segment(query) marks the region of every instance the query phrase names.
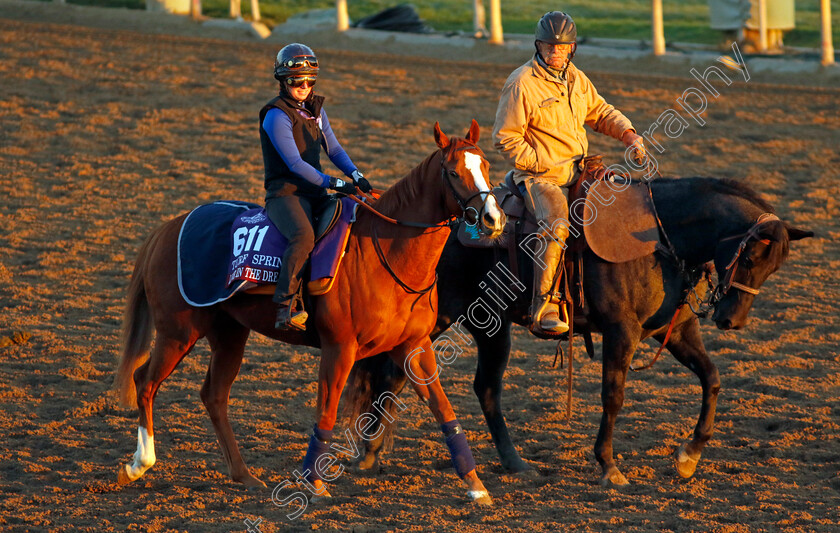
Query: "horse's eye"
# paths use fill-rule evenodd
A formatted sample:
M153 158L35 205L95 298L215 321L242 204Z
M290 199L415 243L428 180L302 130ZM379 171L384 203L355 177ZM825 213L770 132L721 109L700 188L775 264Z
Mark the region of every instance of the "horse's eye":
M458 178L459 176L459 175L456 171L452 170L450 170L449 173L450 176L454 178Z
M753 268L754 264L753 260L749 258L745 258L743 262L744 267L748 268L749 269Z

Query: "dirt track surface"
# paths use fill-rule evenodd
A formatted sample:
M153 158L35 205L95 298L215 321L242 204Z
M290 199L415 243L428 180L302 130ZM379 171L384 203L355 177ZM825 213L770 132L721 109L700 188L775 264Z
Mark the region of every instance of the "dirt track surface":
M817 238L793 244L789 262L764 286L745 332L721 332L704 323L705 342L720 370L723 384L715 433L692 480L678 479L670 455L690 434L699 411L700 389L694 376L668 357L644 373L631 375L615 442L619 465L632 484L623 490L602 489L592 449L600 415L600 362L577 361L574 416L569 426L564 420L564 374L550 368L554 346L517 330L504 401L514 441L537 473L522 478L503 473L471 388L476 355L469 351L442 372L443 384L472 442L480 474L496 502L490 510L470 506L451 468L436 424L421 403L408 394L393 452L385 457L381 474L371 477L348 471L332 486L333 501L311 504L303 516L290 522L268 492L248 492L231 482L198 393L208 361L208 346L202 340L164 384L156 400L156 464L139 482L117 487L116 468L129 461L136 447L136 412L117 406L108 392L117 355L124 294L139 244L156 225L203 202L219 199L261 200L262 184L256 115L275 89L269 74L276 45L157 35L0 19L0 338L0 423L5 430L0 457L0 530L9 531L246 531L245 520L263 519L259 530L385 531L592 530L836 531L840 526L840 422L840 332L836 310L840 288L839 90L734 83L709 102L705 128L692 124L678 139L663 139L662 171L671 176L707 175L740 179L762 192L784 219L817 232ZM324 50L318 91L325 95L333 127L356 163L380 186L392 183L433 150L432 125L438 119L446 132L462 135L475 117L497 181L505 170L489 139L499 88L515 64L462 63ZM280 345L255 335L231 397L231 419L249 466L273 488L301 465L313 419L317 352ZM691 80L589 73L601 92L643 130L691 84ZM616 141L592 134L592 150L615 160L622 154ZM648 359L654 351L648 346L637 357Z

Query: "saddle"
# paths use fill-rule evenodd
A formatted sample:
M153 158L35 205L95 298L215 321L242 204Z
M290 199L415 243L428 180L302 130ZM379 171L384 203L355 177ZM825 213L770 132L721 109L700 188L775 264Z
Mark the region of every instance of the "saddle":
M248 294L273 294L281 264L281 259L288 242L269 220L263 208L244 213L235 220L231 230L232 254L228 276L228 286L243 281L249 283L241 289ZM356 204L346 198L342 200L335 198L328 202L320 212L315 214L315 244L310 257L310 280L305 288L311 296L326 294L331 288L346 246L355 212Z
M263 209L255 204L233 201L221 201L196 207L184 220L178 239L178 284L182 296L188 304L198 307L210 306L225 300L240 292L255 294L273 294L282 256L287 242L269 220ZM306 288L313 295L325 294L331 288L346 246L357 205L347 198L329 203L316 218L316 244L311 256L310 280Z
M611 172L603 163L600 154L584 158L580 163L581 176L570 188L569 205L573 206L577 202L584 204L582 217L569 216L578 231L581 249L588 247L592 252L605 261L615 263L625 262L652 254L661 246L654 207L647 188L641 182L633 181L629 177Z

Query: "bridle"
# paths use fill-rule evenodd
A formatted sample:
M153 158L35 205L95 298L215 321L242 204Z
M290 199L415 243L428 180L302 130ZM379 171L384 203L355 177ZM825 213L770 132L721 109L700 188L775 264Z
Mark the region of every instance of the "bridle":
M667 246L663 249L676 263L684 280L686 287L669 325L665 338L653 359L648 363L642 366L630 366L631 370L637 371L649 368L656 362L667 344L684 304L699 318L705 318L708 314L732 288L754 295L759 294L759 289L750 287L733 280L738 267L740 257L751 239L769 246L771 241L760 237L759 228L766 223L780 220L777 216L771 213L764 213L758 217L755 223L744 233L722 238L720 242L741 238L739 245L724 271L723 278L709 295L705 302L696 292L696 287L702 276L706 280L708 287L712 286L711 274L714 268L707 263L693 268L686 267L685 262L678 257L673 246L665 233L654 207L654 214ZM699 304L697 309L691 304L690 295L694 296L695 301Z
M487 197L483 195L492 195L498 205L498 200L492 190L484 191L480 190L464 199L455 188L451 181L451 175L458 175L453 171L449 172L445 166L445 158L441 157L441 177L443 181L447 186L462 212L462 216L455 221L457 222L464 221L465 224L471 227L476 225L481 218L485 214ZM468 204L477 196L481 197L482 203L482 208L478 210ZM457 150L466 150L475 149L484 159L484 152L474 144ZM472 217L468 216L471 212Z
M720 242L738 239L742 239L723 272L718 274L719 282L711 292L705 302L696 292L696 286L701 276L705 277L708 287L711 288L713 283L711 277L713 266L704 265L688 274L681 263L680 267L690 288L688 292L694 295L695 300L700 305L696 311L686 295L683 300L698 317L705 318L711 310L715 308L720 301L732 288L755 296L759 294L760 290L735 281L734 277L738 269L739 261L749 242L753 240L769 246L772 241L760 237L760 227L766 223L780 220L777 216L771 213L763 213L746 232L721 239Z
M443 223L429 224L400 220L389 217L380 212L362 199L355 195L348 195L349 198L379 218L392 224L418 228L434 228L455 227L463 221L469 226L474 226L485 212L486 197L481 195L490 195L496 198L492 190L476 192L465 199L457 191L451 181L450 173L445 166L445 159L441 157L441 179L451 193L462 213L460 217L453 217ZM479 210L467 205L475 196L483 196L482 208ZM459 150L476 149L484 159L484 153L476 146L472 145ZM371 201L376 201L375 197L362 193L365 198ZM373 190L374 193L381 194L383 190ZM467 215L473 213L472 218Z
M441 179L447 185L462 213L460 217L455 217L443 223L435 224L426 224L393 219L381 213L363 201L352 195L349 197L385 221L399 225L423 228L435 228L452 227L463 221L469 226L473 226L479 221L485 210L486 198L482 196L485 200L480 211L467 205L474 197L486 194L494 195L492 191L479 191L464 199L455 188L451 181L450 172L445 165L445 158L442 153L441 162ZM415 289L400 279L389 262L379 242L376 226L372 224L372 231L371 240L381 264L399 286L409 294L417 294L418 298L430 292L436 285L438 278L437 272L431 284L421 289ZM472 145L458 150L476 149L484 159L484 153L476 146ZM471 223L467 218L469 212L474 213L475 218ZM453 170L451 174L458 175Z
M649 181L646 183L656 223L666 245L660 249L675 262L687 286L681 299L678 310L683 304L687 304L693 313L700 318L705 318L710 310L714 309L723 297L733 288L754 295L759 294L759 289L747 286L734 280L734 276L737 271L740 257L751 239L766 245L770 245L770 240L761 238L759 230L766 223L780 220L775 214L767 212L761 214L746 232L720 239L720 242L741 238L740 243L726 267L718 284L710 293L708 298L705 302L696 293L696 285L704 274L709 287L712 287L711 270L704 265L692 268L687 267L684 260L680 259L662 224L656 209ZM689 299L690 294L694 295L695 300L699 305L698 310L694 308Z
M745 233L721 239L721 242L736 239L740 237L741 241L724 271L722 279L710 296L710 303L714 305L727 294L730 289L733 288L754 295L759 295L759 289L750 287L741 283L734 281L734 277L740 263L739 260L749 241L753 240L769 246L771 241L760 237L759 229L763 224L780 220L777 216L771 213L762 213L758 218L751 228Z
M754 295L759 294L759 290L737 282L733 279L738 267L740 257L750 240L754 239L766 245L770 245L770 240L760 238L759 228L766 223L781 220L775 215L768 212L762 213L751 227L744 233L722 238L719 242L741 238L739 245L725 269L723 278L710 293L706 302L696 293L696 288L701 278L705 278L708 288L712 287L711 274L715 267L707 263L692 267L687 267L685 261L678 256L672 243L668 237L655 206L650 180L643 180L647 187L651 206L657 226L665 245L656 249L672 259L679 270L685 286L675 312L670 322L664 340L653 359L642 367L630 366L631 370L637 371L649 368L657 361L668 341L683 307L685 304L699 318L705 318L708 314L732 288ZM697 309L691 304L691 294L698 305ZM652 164L648 158L647 169ZM653 169L661 176L654 164Z

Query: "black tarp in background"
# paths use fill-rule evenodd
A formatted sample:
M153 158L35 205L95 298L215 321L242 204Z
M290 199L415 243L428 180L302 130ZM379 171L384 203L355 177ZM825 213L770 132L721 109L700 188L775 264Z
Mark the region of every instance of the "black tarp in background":
M418 33L430 33L435 31L421 19L414 6L410 4L399 4L401 5L386 9L380 12L363 18L352 24L353 27L369 29Z

